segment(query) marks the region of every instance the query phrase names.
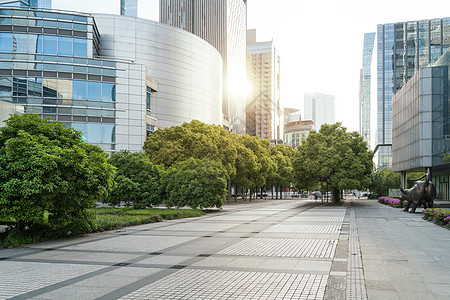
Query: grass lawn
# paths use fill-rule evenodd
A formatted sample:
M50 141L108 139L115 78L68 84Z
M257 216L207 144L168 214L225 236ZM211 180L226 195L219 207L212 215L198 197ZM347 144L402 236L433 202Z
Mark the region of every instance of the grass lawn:
M205 212L198 209L164 209L160 208L140 209L138 210L130 208L94 208L87 210L91 213L93 220L90 225L80 222L82 224L65 224L56 228L53 227L48 224L42 224L26 230L12 230L0 233L0 247L18 247L27 244L57 239L65 238L78 235L91 233L122 228L124 227L175 219L202 216Z

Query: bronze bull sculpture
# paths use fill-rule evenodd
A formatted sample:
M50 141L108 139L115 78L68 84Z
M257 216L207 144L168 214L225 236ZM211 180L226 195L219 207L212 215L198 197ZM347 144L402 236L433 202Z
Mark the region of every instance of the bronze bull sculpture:
M431 174L428 173L417 179L410 179L415 182L413 187L405 190L401 187L400 189L402 193L401 199L402 201L406 200L407 204L404 211L408 211L412 202L413 208L411 209L411 213L415 213L417 207L423 204L425 208L433 208L434 199L436 195L436 189L434 185L431 180ZM425 181L420 181L420 179L424 179L422 178L426 177Z

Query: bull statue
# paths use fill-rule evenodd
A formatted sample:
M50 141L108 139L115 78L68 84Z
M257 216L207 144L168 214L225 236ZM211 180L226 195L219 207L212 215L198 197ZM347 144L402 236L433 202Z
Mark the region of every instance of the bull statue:
M416 182L413 187L405 190L401 187L400 189L402 193L401 201L407 200L407 205L404 210L408 211L412 202L413 208L411 209L411 213L415 213L416 208L423 204L425 208L433 208L434 199L436 195L436 190L435 185L431 182L431 175L432 174L428 173L417 179L409 179ZM425 181L420 181L421 178L422 180L425 176Z

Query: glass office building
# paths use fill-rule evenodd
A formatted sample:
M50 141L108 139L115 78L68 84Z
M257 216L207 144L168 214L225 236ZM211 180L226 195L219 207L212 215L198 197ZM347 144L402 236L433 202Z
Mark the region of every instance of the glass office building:
M0 101L23 105L25 113L35 113L44 118L62 121L67 126L81 131L87 142L99 144L104 150L115 150L115 100L116 63L113 61L93 58L98 54L98 32L92 17L84 14L64 13L16 8L0 8Z
M450 87L449 83L450 49L433 65L419 70L393 97L393 171L398 172L427 171L433 174L432 180L437 189L437 198L441 200L450 200L450 190L449 186L450 172Z
M437 19L405 22L378 25L377 32L377 143L376 149L378 157L378 166L380 169L392 166L392 98L397 91L414 75L416 71L433 63L450 47L450 18Z
M120 13L121 15L137 17L138 0L120 0Z
M370 147L371 129L370 131L371 123L371 70L372 56L374 47L375 33L365 33L364 36L363 61L363 67L361 71L360 86L360 105L359 109L360 113L359 126L360 134Z
M222 60L218 51L205 41L188 32L160 23L128 16L112 15L93 15L85 13L0 6L0 106L12 111L22 108L24 113L34 113L44 118L61 121L68 127L81 131L84 139L89 143L96 144L106 151L113 152L120 150L141 151L147 134L157 128L178 125L196 119L208 124L221 124L222 82Z
M22 7L26 7L43 8L50 9L52 5L52 0L0 0L0 6L9 6Z

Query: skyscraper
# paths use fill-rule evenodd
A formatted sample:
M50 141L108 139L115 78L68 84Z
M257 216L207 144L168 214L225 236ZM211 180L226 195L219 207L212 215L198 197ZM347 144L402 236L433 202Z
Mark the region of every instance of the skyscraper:
M252 89L247 101L246 114L246 120L247 134L254 136L258 136L275 142L283 140L283 111L280 104L280 58L277 53L272 41L266 42L256 42L256 37L255 30L249 30L252 34L247 35L255 38L251 39L247 38L247 77Z
M24 7L45 8L50 9L52 6L52 1L50 0L0 0L0 6L9 6Z
M315 128L318 132L323 124L335 124L335 98L333 95L329 95L317 93L308 93L304 95L304 120L314 120Z
M138 0L120 0L120 13L121 15L137 17L137 14Z
M160 22L186 30L200 37L208 42L216 48L222 56L223 60L223 78L224 82L223 97L223 104L222 108L224 116L224 126L236 133L245 134L245 94L242 90L242 83L245 82L246 74L246 43L247 9L246 0L160 0Z
M441 19L436 19L416 21L401 22L393 24L384 24L378 25L377 32L377 105L378 110L377 115L377 145L375 149L378 156L378 166L380 169L392 166L392 98L397 91L411 78L418 69L426 67L430 64L435 62L450 46L450 18L445 18Z
M370 147L371 130L370 132L371 123L371 66L374 43L375 37L375 33L365 33L364 36L363 61L363 67L361 71L360 86L360 96L359 94L360 101L360 105L359 110L360 114L359 123L359 130L360 134Z

